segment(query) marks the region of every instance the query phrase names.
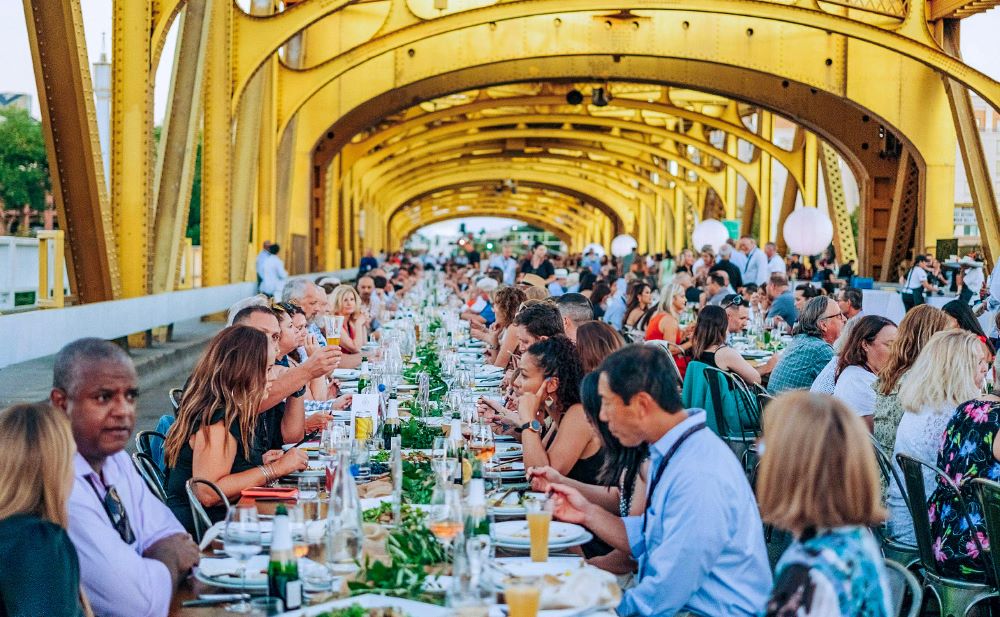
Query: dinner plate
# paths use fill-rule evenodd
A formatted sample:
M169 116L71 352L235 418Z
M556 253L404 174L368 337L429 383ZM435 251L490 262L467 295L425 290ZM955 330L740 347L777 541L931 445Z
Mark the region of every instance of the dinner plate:
M576 539L558 543L549 543L549 551L559 551L579 546L591 541L594 536L589 532L585 531L583 535ZM508 543L499 539L495 541L497 547L506 549L513 552L526 552L530 551L530 544L514 543ZM508 521L512 523L517 521Z
M356 604L366 609L377 608L396 608L408 615L424 617L447 617L452 614L450 609L435 605L406 599L390 597L376 594L363 594L361 595L323 603L297 610L280 614L280 617L313 617L334 609L351 607Z
M534 562L528 557L506 557L494 559L493 563L501 574L506 574L521 577L552 576L558 577L569 573L583 566L584 562L582 558L575 556L554 556L543 562Z
M518 504L503 504L496 506L490 506L489 511L496 516L522 516L526 514L526 510L525 506Z
M504 442L506 443L496 444L495 456L507 458L519 456L523 456L523 448L521 444L516 442Z
M489 477L506 479L513 478L520 478L525 476L525 468L523 462L519 461L515 461L502 464L506 469L502 471L493 471L484 469L483 472L484 477Z
M268 582L266 572L252 573L248 570L245 587L238 573L234 575L224 575L213 577L205 575L199 570L195 570L194 575L195 579L208 585L226 589L244 589L250 592L268 592ZM329 591L329 586L318 586L311 584L302 577L303 591L312 592ZM333 577L334 588L338 587L338 577Z
M355 380L360 377L361 371L357 369L345 369L338 368L333 371L333 377L343 380L347 379L348 380L353 379Z
M530 546L530 536L528 523L525 519L524 520L510 521L493 524L492 534L496 541L506 544L514 544L524 546ZM551 521L549 528L549 544L554 545L572 542L587 533L586 529L578 525L559 521Z

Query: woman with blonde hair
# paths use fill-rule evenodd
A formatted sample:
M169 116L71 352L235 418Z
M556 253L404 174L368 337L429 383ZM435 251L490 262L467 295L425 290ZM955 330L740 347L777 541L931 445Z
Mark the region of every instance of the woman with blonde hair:
M914 363L921 350L934 333L953 327L953 320L944 312L929 305L920 305L908 311L898 326L896 338L890 347L888 360L878 372L878 377L873 386L876 396L873 410L874 434L877 440L887 452L893 452L896 430L904 412L897 399L899 383L903 375Z
M885 617L892 614L881 552L868 527L884 520L879 475L864 421L831 395L794 391L781 395L769 404L764 420L757 494L762 520L792 533L794 539L775 567L775 583L764 614L768 616L815 615L853 617Z
M345 357L360 353L361 347L367 343L368 337L368 318L365 314L360 296L354 288L348 285L340 285L329 296L330 307L332 316L342 316L344 320L343 328L341 333L340 346Z
M687 304L686 295L686 287L679 284L672 284L664 293L656 312L650 319L645 334L645 341L664 340L672 344L672 354L683 379L687 363L687 358L685 354L691 347L690 335L693 330L680 328L680 318Z
M186 492L186 482L193 477L206 479L216 484L229 499L238 497L244 489L265 484L307 467L307 455L295 447L284 453L277 450L263 452L260 444L269 442L266 423L258 424L258 411L269 390L268 374L275 361L275 351L263 332L247 326L230 326L216 335L196 365L182 398L176 420L167 435L164 450L167 468L166 481L167 505L185 528L193 533L194 523ZM226 513L216 493L200 485L197 495L213 521L221 520Z
M21 404L0 411L0 554L4 555L0 569L0 615L14 617L79 617L92 615L89 605L81 592L78 554L67 533L69 497L74 483L74 457L76 448L67 416L47 405Z
M904 412L897 431L892 459L894 466L897 454L906 454L928 462L935 462L944 431L959 404L977 397L981 392L988 365L985 348L978 337L966 331L956 329L939 332L932 336L900 383L898 401ZM916 545L916 539L911 516L898 486L890 482L887 500L889 511L889 532L891 537L907 544ZM925 490L928 495L934 490L934 477L925 469Z

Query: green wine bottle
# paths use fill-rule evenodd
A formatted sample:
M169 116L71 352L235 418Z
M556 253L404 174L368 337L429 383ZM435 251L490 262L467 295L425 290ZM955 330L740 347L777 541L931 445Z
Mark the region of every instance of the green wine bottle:
M302 585L298 575L298 565L293 546L290 524L285 505L280 503L276 509L273 525L272 541L270 551L270 556L267 573L268 577L268 592L270 596L281 598L286 610L293 610L302 606Z

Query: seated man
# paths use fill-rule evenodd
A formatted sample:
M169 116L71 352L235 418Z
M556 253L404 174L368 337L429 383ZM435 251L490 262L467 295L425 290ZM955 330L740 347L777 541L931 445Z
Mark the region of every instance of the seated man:
M845 320L843 313L835 300L826 296L819 296L808 301L800 316L795 335L787 350L782 354L770 377L767 389L775 396L786 390L799 389L809 389L834 355L833 344L841 333Z
M558 519L584 525L613 547L629 552L638 563L637 585L625 591L616 613L621 616L672 616L682 612L716 616L755 616L762 612L772 583L757 504L740 464L726 444L706 426L704 409L684 410L676 378L665 352L658 347L630 346L611 354L599 368L600 418L626 448L649 444L649 495L644 515L620 518L588 500L574 488L556 483L548 487L555 496L554 514Z
M56 357L50 401L69 415L78 452L75 456L75 479L69 502L69 533L79 556L82 587L97 616L162 617L167 615L173 592L199 560L199 550L168 508L153 495L137 472L124 449L134 430L137 376L131 360L123 350L110 342L88 337L66 345Z

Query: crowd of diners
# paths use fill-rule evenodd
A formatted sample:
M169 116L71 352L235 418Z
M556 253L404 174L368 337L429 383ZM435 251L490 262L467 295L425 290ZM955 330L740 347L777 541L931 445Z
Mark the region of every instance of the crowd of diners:
M377 338L404 296L431 270L442 271L442 287L459 298L472 336L484 342L488 362L505 370L501 401L483 397L477 411L497 431L520 441L531 487L552 494L556 518L586 526L596 538L580 548L589 563L618 575L624 590L618 615L891 615L885 566L873 528L900 542L915 543L914 522L897 486L880 481L873 440L889 454L907 454L936 465L960 486L974 525L966 525L955 498L929 474L925 478L934 550L942 568L968 580L983 580L988 534L969 483L974 478L1000 479L1000 398L986 393L997 342L985 335L971 307L978 295L935 308L915 301L900 323L865 313L863 292L850 286L852 263L836 268L830 255L803 261L745 238L719 249L658 256L550 255L544 244L526 248L519 260L509 246L490 256L473 251L441 259L400 253L377 257L369 253L355 281L289 279L279 294L253 296L231 307L227 325L209 342L184 386L176 412L160 418L167 500L160 502L142 481L124 448L135 430L138 377L128 354L111 342L85 338L67 344L55 359L50 404L20 404L0 413L0 615L166 615L174 593L200 559L185 484L192 476L212 480L232 502L247 488L267 484L307 467L307 455L293 445L352 403L330 374L338 367L358 367L362 345ZM682 393L709 366L768 396L755 450L760 461L752 485L742 462L711 427L704 410L683 405ZM749 329L764 329L788 346L761 363L749 362L734 343ZM788 532L792 540L775 564L769 561L764 524ZM332 314L345 318L339 346L328 345L320 326ZM208 490L195 494L214 521L224 515L218 495Z

